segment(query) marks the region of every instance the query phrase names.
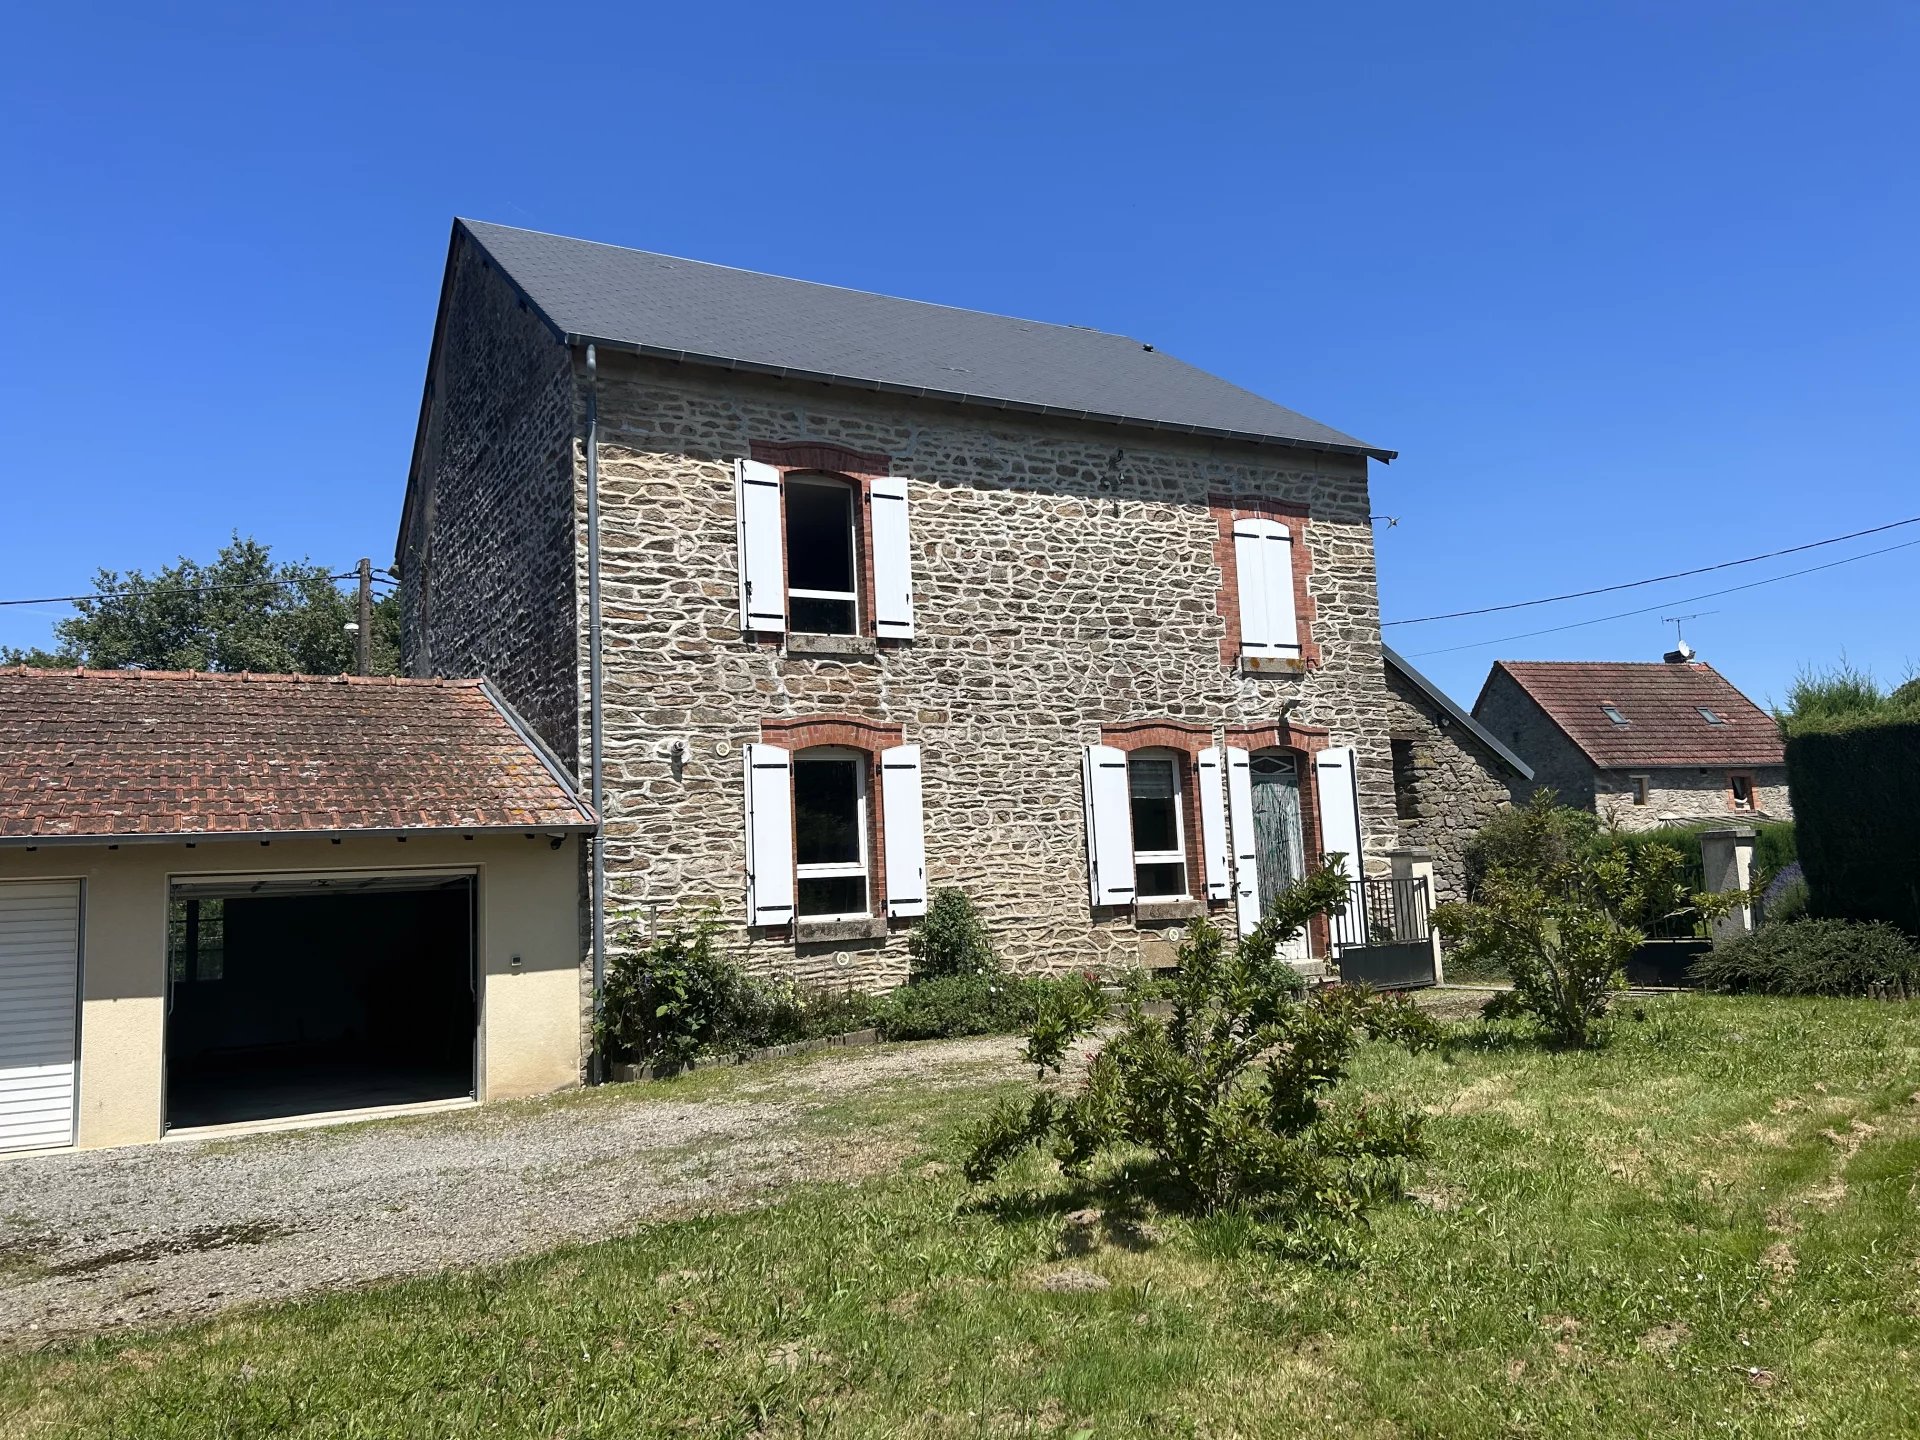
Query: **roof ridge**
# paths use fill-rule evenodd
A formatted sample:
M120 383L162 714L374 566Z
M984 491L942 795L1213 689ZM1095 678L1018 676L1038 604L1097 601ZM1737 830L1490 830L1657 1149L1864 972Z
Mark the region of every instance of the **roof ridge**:
M163 670L75 666L48 667L20 664L0 667L0 676L114 680L119 681L178 681L202 683L285 683L464 689L478 688L482 682L476 677L364 676L344 674L326 675L300 673Z

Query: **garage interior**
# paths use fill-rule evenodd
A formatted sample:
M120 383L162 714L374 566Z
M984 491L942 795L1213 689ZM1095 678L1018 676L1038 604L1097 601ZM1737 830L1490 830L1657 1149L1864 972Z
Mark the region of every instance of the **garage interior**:
M169 1130L272 1120L474 1096L476 1052L475 883L473 876L337 876L226 878L174 882L169 895L169 973L166 1039L166 1123Z

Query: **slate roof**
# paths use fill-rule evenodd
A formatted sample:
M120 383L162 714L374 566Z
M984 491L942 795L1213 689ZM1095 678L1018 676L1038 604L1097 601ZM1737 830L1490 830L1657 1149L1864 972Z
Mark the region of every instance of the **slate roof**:
M1362 442L1128 337L898 298L465 219L455 222L495 263L566 342L597 344L675 360L1010 409L1392 459L1395 453Z
M1498 759L1524 780L1533 780L1533 769L1434 683L1410 665L1408 661L1393 649L1383 644L1382 650L1385 663L1404 677L1436 706L1473 736Z
M1574 662L1497 661L1487 680L1504 671L1599 768L1767 766L1784 765L1784 749L1775 720L1706 663ZM1616 707L1628 723L1614 725L1602 707ZM1726 724L1712 725L1700 712L1704 707L1724 718Z
M366 832L579 831L593 828L593 813L577 798L564 773L482 681L29 669L0 669L0 844L156 839L173 836L223 838Z

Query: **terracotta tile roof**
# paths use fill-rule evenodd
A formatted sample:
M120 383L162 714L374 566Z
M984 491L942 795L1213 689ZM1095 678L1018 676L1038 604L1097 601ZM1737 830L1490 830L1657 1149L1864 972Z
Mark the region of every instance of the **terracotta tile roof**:
M1609 769L1656 766L1756 766L1784 764L1784 750L1775 721L1705 662L1532 662L1498 661L1494 671L1504 671L1586 754L1598 768ZM1608 717L1604 707L1613 706L1628 723L1619 726ZM1700 710L1710 710L1727 723L1713 725Z
M258 836L340 831L552 830L592 828L592 814L574 795L563 771L519 731L483 681L12 669L0 669L0 843L84 837Z

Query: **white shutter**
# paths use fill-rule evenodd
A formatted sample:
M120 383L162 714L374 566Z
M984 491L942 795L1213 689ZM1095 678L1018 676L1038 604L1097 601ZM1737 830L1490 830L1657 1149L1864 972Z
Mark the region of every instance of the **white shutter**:
M1262 906L1258 884L1256 839L1252 813L1250 751L1229 746L1226 750L1228 803L1231 825L1234 862L1234 886L1239 934L1250 934L1261 918Z
M749 460L736 461L736 475L741 626L743 631L783 632L786 628L786 610L781 473L773 466Z
M1317 788L1320 810L1322 847L1325 854L1343 854L1346 858L1346 870L1349 876L1357 879L1365 873L1358 808L1354 750L1349 747L1335 747L1320 752L1315 761Z
M1136 897L1126 753L1108 746L1090 745L1084 748L1083 771L1090 897L1093 906L1131 905Z
M885 639L913 639L912 575L907 482L903 477L874 478L870 487L871 536L873 571L875 625L877 637Z
M0 883L0 1151L73 1144L80 887L78 882Z
M1214 746L1199 751L1197 762L1206 893L1209 900L1227 900L1231 892L1226 821L1223 805L1221 751Z
M1277 522L1263 519L1236 520L1233 531L1239 605L1242 655L1250 659L1297 659L1301 656L1294 596L1293 545L1289 528Z
M752 742L743 747L746 787L748 924L755 926L787 925L794 920L794 857L791 806L791 758L786 749Z
M886 749L881 754L882 816L885 836L886 912L889 917L923 916L927 910L920 746L908 744Z

